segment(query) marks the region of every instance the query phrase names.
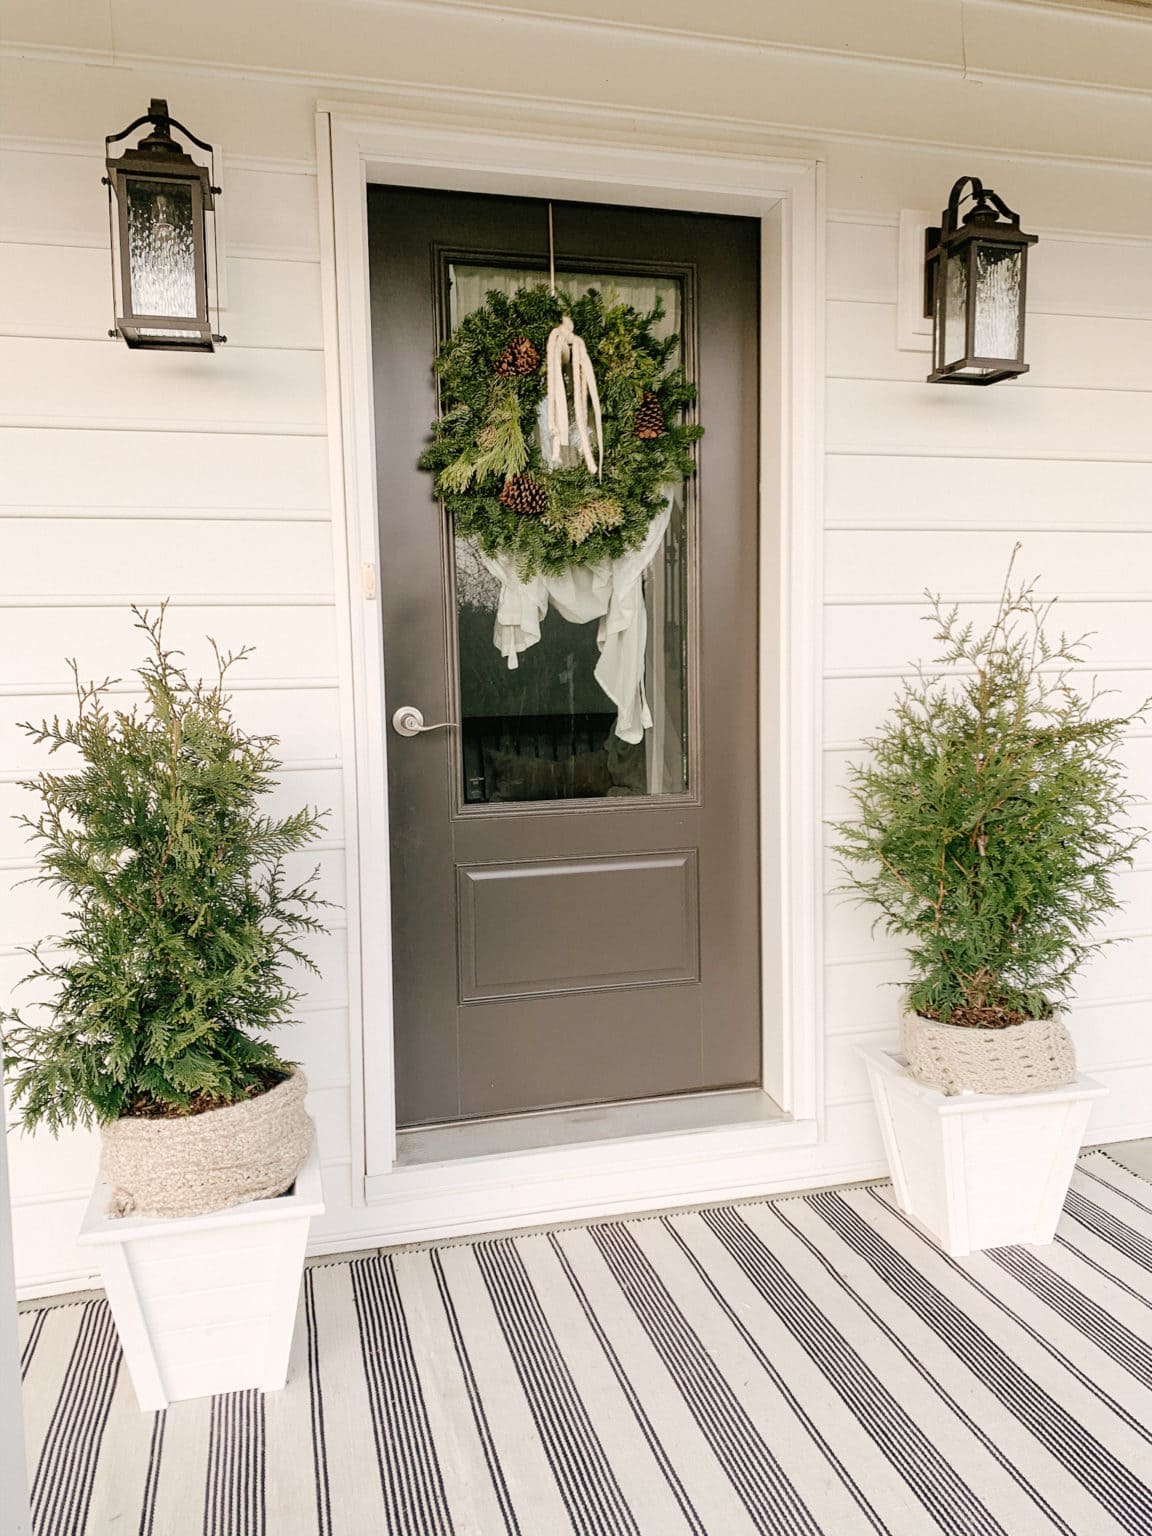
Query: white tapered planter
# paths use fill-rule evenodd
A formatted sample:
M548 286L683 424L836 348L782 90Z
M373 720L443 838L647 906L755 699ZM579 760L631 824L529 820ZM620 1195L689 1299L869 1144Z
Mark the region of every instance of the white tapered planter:
M172 1401L248 1389L277 1390L285 1384L310 1220L324 1211L318 1153L315 1142L289 1193L196 1216L164 1218L109 1217L109 1187L98 1181L81 1227L79 1243L93 1248L141 1410L165 1409Z
M948 1096L911 1078L898 1054L875 1046L859 1046L869 1074L897 1204L950 1255L959 1256L988 1248L1022 1243L1041 1244L1052 1242L1094 1101L1107 1093L1107 1088L1080 1073L1071 1084L1049 1090L1007 1094L962 1093Z

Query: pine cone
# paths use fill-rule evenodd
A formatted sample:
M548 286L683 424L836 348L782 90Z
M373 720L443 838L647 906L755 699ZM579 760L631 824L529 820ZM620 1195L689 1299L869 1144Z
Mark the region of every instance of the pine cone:
M522 377L533 373L539 366L541 361L539 351L527 336L517 336L506 346L496 364L496 374L502 378Z
M653 392L645 390L636 413L634 431L637 438L644 440L653 440L662 437L667 430L662 407L657 396Z
M502 505L522 515L540 515L547 509L548 497L545 487L526 474L512 475L506 479L499 495L499 500Z

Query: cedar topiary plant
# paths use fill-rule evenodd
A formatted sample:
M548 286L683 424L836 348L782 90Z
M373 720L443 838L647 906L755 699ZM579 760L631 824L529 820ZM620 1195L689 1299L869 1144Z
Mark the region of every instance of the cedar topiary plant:
M1126 730L1148 706L1124 716L1099 716L1099 690L1078 691L1068 670L1082 661L1084 640L1048 639L1044 630L1053 604L1037 601L1034 584L1011 588L1015 550L995 618L982 634L928 593L942 667L954 669L953 676L927 676L922 669L904 687L879 735L866 742L872 761L849 770L857 818L836 823L837 851L851 878L844 890L879 908L878 924L906 939L913 975L908 990L909 1008L929 1020L990 1029L1053 1016L1085 960L1107 942L1092 938L1102 917L1119 908L1112 878L1146 836L1125 820L1133 802L1116 752Z
M307 808L279 820L261 811L261 798L274 784L276 738L251 734L235 723L224 687L227 672L251 652L221 653L212 642L219 670L213 682L193 682L163 641L164 608L156 618L132 609L152 651L137 672L147 703L121 712L105 703L114 680L81 684L75 661L77 718L22 727L37 744L77 750L83 761L73 772L39 774L23 786L40 794L44 809L21 820L39 846L39 880L64 894L70 928L61 938L30 947L34 968L25 980L46 983L52 994L35 1024L14 1013L0 1016L4 1024L4 1064L26 1128L42 1123L55 1134L66 1125L113 1121L122 1116L179 1116L225 1106L266 1091L287 1076L292 1067L262 1032L285 1021L299 995L282 973L289 959L316 970L297 942L304 933L325 931L314 913L323 904L311 883L290 884L282 860L316 836L324 816Z

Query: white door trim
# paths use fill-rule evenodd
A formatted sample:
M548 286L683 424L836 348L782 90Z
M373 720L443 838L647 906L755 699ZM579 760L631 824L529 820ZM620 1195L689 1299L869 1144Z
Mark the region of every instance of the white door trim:
M576 1148L469 1161L466 1177L468 1215L454 1210L450 1190L462 1188L460 1162L413 1170L396 1166L387 783L388 721L377 586L388 580L387 554L378 548L366 204L368 181L757 216L762 226L761 466L761 847L764 1089L790 1116L733 1138L732 1128L692 1132L690 1149L679 1136L637 1137L627 1150L631 1168L651 1174L631 1196L633 1206L663 1201L690 1157L695 1198L707 1198L709 1160L715 1155L716 1189L726 1192L740 1182L740 1159L761 1156L765 1148L815 1141L822 1130L820 659L824 212L821 161L765 154L750 131L746 153L712 154L669 145L667 122L650 126L622 113L615 131L600 116L582 138L542 115L525 127L525 103L494 99L485 127L451 121L447 104L434 125L412 119L410 101L391 107L320 103L317 114L321 243L335 554L345 557L343 693L348 754L349 960L353 1074L353 1186L357 1197L394 1208L398 1230L424 1229L405 1200L443 1195L440 1231L510 1225L508 1194L518 1188L525 1220L570 1210L544 1193L559 1178L576 1176L584 1210L596 1205L597 1165L607 1179L622 1150Z

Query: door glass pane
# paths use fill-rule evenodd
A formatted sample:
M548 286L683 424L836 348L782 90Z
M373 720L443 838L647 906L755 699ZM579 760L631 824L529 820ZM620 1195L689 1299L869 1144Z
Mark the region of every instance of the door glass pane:
M578 613L597 606L588 569L547 579L550 602L540 625L540 640L519 654L512 669L499 648L498 619L525 596L468 539L455 537L455 584L464 801L473 804L678 794L688 789L688 486L671 490L668 528L636 587L627 639L632 649L633 667L615 665L605 617L574 623L556 605ZM557 287L574 295L596 286L609 303L625 303L647 313L663 300L662 334L681 333L683 301L679 278L558 271ZM449 318L453 328L495 289L507 294L542 281L539 271L454 264L449 268ZM630 574L621 561L595 570L595 587L627 591Z

